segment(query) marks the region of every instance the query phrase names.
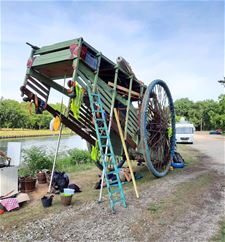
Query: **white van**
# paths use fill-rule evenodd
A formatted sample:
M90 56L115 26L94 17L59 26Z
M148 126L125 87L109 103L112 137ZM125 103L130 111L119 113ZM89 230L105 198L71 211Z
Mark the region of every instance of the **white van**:
M193 144L194 138L194 133L195 129L194 125L186 121L182 120L182 121L176 124L176 142L179 143L188 143Z

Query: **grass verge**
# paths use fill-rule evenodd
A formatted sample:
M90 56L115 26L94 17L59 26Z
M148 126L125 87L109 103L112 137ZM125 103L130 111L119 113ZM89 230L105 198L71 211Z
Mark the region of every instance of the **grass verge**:
M39 130L21 129L0 129L0 137L3 138L3 137L6 138L24 137L41 136L50 136L59 134L59 131L43 130ZM63 135L67 135L72 134L71 130L66 128L67 129L63 129L62 133Z
M220 229L216 235L211 238L211 241L214 242L225 242L225 218L224 220L220 222Z
M53 214L59 213L69 208L68 207L64 207L61 203L60 195L55 195L53 201L53 205L48 208L43 208L41 201L41 197L47 194L48 187L46 183L41 185L37 185L36 191L28 194L31 200L29 203L23 205L19 210L15 210L11 212L6 212L1 216L0 223L0 232L6 230L11 230L12 228L16 228L28 222L31 222L40 219L44 218ZM78 209L88 202L97 200L98 195L99 191L94 189L95 182L97 181L99 172L98 168L96 167L94 163L89 164L84 164L76 165L77 169L79 167L75 172L69 173L70 183L75 183L81 188L82 192L78 193L73 196L72 207L77 210Z

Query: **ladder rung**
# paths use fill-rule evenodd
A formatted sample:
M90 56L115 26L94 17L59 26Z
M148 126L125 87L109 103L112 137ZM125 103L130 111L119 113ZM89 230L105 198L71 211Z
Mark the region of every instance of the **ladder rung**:
M112 182L108 184L111 186L116 187L120 186L118 184L118 180L117 179L112 181L110 181Z
M109 171L111 172L107 172L107 175L111 174L115 174L115 171Z
M105 147L109 147L109 145L102 145L103 149Z
M99 137L103 139L108 138L108 136L101 136Z
M98 130L108 130L104 127L98 127Z
M110 156L108 157L112 156L112 153L107 153L109 154L104 154L104 156Z
M94 110L95 113L102 113L102 111L100 110Z
M106 167L110 166L111 164L112 163L108 162L105 161L104 163Z
M122 191L120 189L116 189L112 191L111 190L111 194L120 193Z
M97 117L96 121L104 121L104 119L98 118Z
M90 94L93 96L99 96L99 94L93 93Z
M93 100L93 103L97 105L99 105L99 101L97 101ZM102 109L101 106L100 109Z

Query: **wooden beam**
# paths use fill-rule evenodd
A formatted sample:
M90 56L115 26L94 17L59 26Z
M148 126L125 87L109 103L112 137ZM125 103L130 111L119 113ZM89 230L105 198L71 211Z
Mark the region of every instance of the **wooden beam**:
M40 83L30 76L27 78L32 82L44 92L48 95L49 93L49 86L45 85L47 84L42 83L42 86Z
M60 112L56 110L47 104L46 109L49 112L55 117L56 116L60 116L63 124L72 130L77 134L87 141L92 145L95 145L95 139L87 133L82 130L79 125L79 124L76 123L76 119L75 122L73 119L73 122L71 121L66 117L62 114L60 115ZM23 86L21 91L26 95L29 96L31 96L33 93L30 91L24 86ZM40 100L42 99L37 98Z
M46 95L46 94L42 92L43 91L39 89L32 84L30 80L29 80L26 85L28 86L35 91L46 100L47 100L48 95Z
M129 89L126 88L119 85L117 85L117 89L125 92L128 94L129 93ZM140 97L140 94L138 92L132 91L131 90L131 94L135 96ZM112 82L108 82L108 85L113 87L113 83Z
M130 160L127 148L123 134L119 119L116 108L114 108L114 113L116 120L120 136L121 141L122 143L126 158L126 160L128 164L130 171L131 175L134 188L136 195L137 198L139 198L139 194L138 194L136 182L133 171Z
M43 83L49 86L66 95L67 96L68 96L67 89L55 82L49 78L39 73L33 69L31 69L30 74L32 76L38 80L42 83Z

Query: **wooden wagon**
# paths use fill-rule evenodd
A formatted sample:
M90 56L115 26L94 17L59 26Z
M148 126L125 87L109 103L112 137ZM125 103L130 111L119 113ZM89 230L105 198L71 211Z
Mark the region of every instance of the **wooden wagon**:
M164 81L160 80L155 80L148 86L138 80L128 63L121 57L114 63L82 39L80 38L41 47L32 46L31 54L27 64L27 70L23 86L21 88L22 94L26 96L25 101L31 98L36 99L37 104L47 110L54 116L58 116L63 124L68 127L88 142L91 146L95 146L97 140L102 154L101 159L97 161L98 166L101 168L107 155L106 150L114 150L108 154L115 156L124 157L123 149L119 133L112 110L116 108L123 131L126 144L131 158L135 159L139 162L146 162L149 169L155 176L162 177L168 172L174 151L175 143L175 118L173 102L169 89ZM68 113L64 114L48 105L48 99L51 88L69 97ZM69 80L68 87L57 82L60 79ZM76 111L70 104L75 102ZM101 138L105 136L105 141Z

